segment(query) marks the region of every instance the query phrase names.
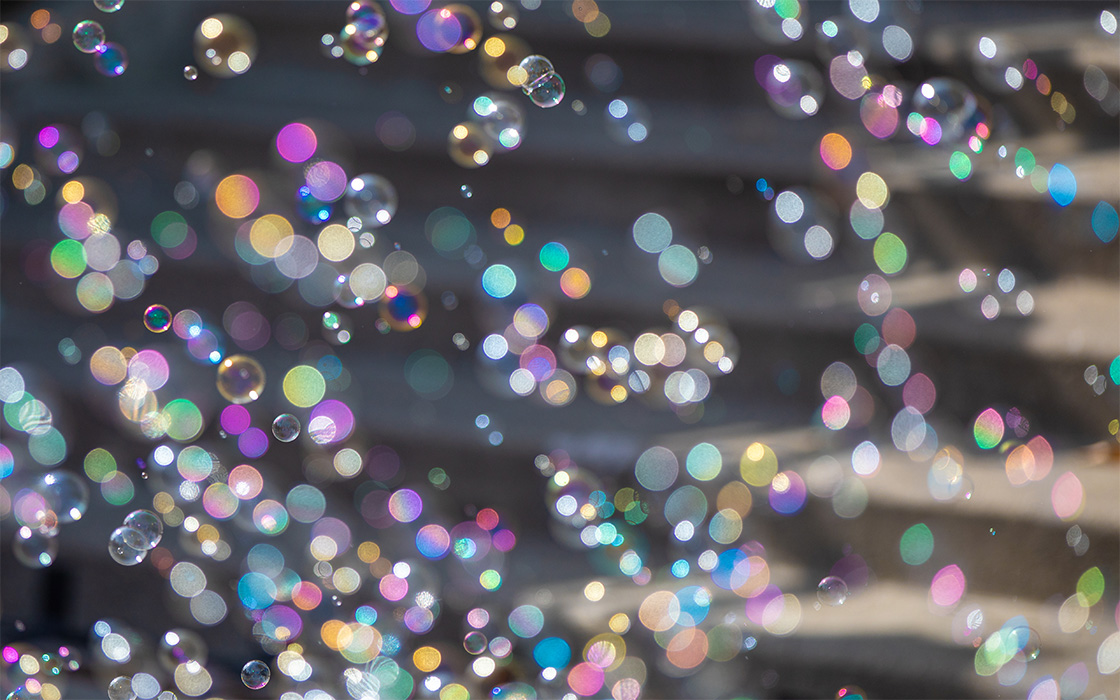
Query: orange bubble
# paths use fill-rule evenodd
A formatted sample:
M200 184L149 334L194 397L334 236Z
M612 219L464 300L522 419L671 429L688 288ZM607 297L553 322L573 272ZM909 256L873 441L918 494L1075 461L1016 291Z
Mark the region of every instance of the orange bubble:
M228 217L236 219L244 218L253 213L259 204L260 196L259 189L252 179L246 176L235 174L226 177L220 182L215 190L215 202L219 210Z
M562 291L569 297L573 299L580 299L587 295L590 290L591 282L589 275L582 269L573 267L565 270L561 277L560 284Z
M689 627L683 630L675 635L666 647L666 654L669 661L675 666L682 669L689 669L694 668L704 661L708 652L708 642L707 635L701 630Z
M822 160L828 167L834 170L841 170L849 165L852 155L852 149L847 139L836 133L828 133L821 139L820 150Z
M1008 480L1013 486L1022 486L1030 480L1030 475L1036 471L1036 461L1032 451L1027 445L1020 445L1009 453L1005 461L1005 469Z
M491 222L494 227L499 228L504 228L510 224L511 220L510 212L506 209L502 208L496 208L491 214Z
M1033 469L1027 470L1026 477L1032 481L1040 481L1049 474L1053 465L1054 459L1053 449L1048 441L1042 436L1036 436L1027 442L1026 447L1030 449L1034 458Z

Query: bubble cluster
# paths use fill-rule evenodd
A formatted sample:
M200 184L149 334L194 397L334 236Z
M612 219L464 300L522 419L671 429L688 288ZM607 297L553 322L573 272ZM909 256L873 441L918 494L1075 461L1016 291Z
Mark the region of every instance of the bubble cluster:
M556 73L551 62L543 56L537 55L526 56L515 68L510 68L510 82L521 87L523 91L535 105L544 108L550 108L556 106L563 100L565 93L565 84L560 75Z

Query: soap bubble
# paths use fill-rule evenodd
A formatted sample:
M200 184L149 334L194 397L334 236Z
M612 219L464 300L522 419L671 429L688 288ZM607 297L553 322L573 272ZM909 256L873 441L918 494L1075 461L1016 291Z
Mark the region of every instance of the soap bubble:
M607 133L613 140L624 144L639 143L645 141L649 134L651 113L644 103L634 98L627 97L613 99L608 105L604 113Z
M143 320L145 327L150 331L156 333L160 333L164 332L170 328L172 323L173 317L168 307L161 304L153 304L146 309L144 313Z
M193 81L197 79L198 75L198 70L196 66L188 65L183 68L183 75L185 79L189 81Z
M74 46L81 52L89 54L97 52L100 46L104 44L105 40L105 33L103 27L97 22L90 20L84 20L75 25L72 36Z
M375 228L388 224L396 213L398 205L398 197L396 189L389 180L379 175L367 173L354 177L349 183L344 194L343 206L348 216L359 218L365 227Z
M163 524L160 518L151 511L141 509L131 512L122 523L123 527L135 529L143 537L139 544L139 549L149 550L157 546L163 535Z
M472 103L469 116L480 125L488 137L496 144L507 150L516 149L522 142L525 131L525 114L518 105L504 95L488 94L476 98Z
M131 678L127 676L118 676L109 683L107 692L109 700L136 700L137 697L133 691Z
M530 55L522 60L519 65L520 69L524 72L521 84L525 90L530 86L536 82L545 78L549 75L554 72L553 64L546 57L539 55Z
M169 672L173 672L182 664L193 662L203 666L208 660L208 649L207 645L200 635L189 629L176 628L168 631L161 638L156 654L159 663Z
M259 690L263 688L268 684L270 677L270 670L268 665L259 660L253 660L246 663L241 670L241 678L244 685L253 690Z
M29 568L46 568L55 562L59 546L57 538L27 527L21 527L16 533L13 543L13 552L16 558L20 563Z
M381 48L385 43L389 30L385 14L379 4L373 0L355 0L348 6L346 14L347 24L343 31L343 35L352 34L358 43L367 48Z
M301 429L301 424L297 417L291 414L281 414L273 421L272 428L273 435L282 442L291 442L297 438Z
M976 96L965 84L950 78L933 78L920 85L912 99L912 111L921 117L935 121L939 127L942 140L955 141L965 136L975 128L977 124L985 120Z
M72 473L61 471L53 471L40 476L33 488L38 493L43 496L47 503L56 515L59 523L69 523L81 519L89 504L89 490L85 483Z
M111 76L118 76L123 74L128 66L128 56L123 46L112 42L106 42L97 47L94 56L94 62L96 69L104 75Z
M792 119L803 119L816 114L820 109L824 95L824 83L818 71L811 64L799 61L778 61L763 72L760 81L773 108L782 116ZM761 72L760 68L756 65L756 73ZM764 57L760 63L766 59L771 57Z
M548 108L556 106L562 101L565 94L565 84L561 77L555 73L551 74L527 87L522 88L525 92L536 105L543 108Z
M817 592L818 598L821 602L831 606L838 606L843 604L847 599L849 595L849 590L847 585L841 578L834 576L827 576L821 580L818 585Z
M217 387L220 394L227 400L235 404L242 404L257 400L260 396L265 384L265 373L258 361L248 355L236 355L225 358L219 365L217 376Z
M206 18L198 26L194 35L194 49L196 60L201 68L215 77L228 78L242 74L250 68L257 55L257 41L255 33L252 28L245 20L230 14L218 14Z
M448 151L451 158L456 164L466 168L475 168L487 165L492 155L492 143L480 124L465 122L457 125L450 132L448 142Z
M103 12L108 13L112 13L116 12L122 8L125 0L94 0L94 5Z
M513 30L518 24L519 14L515 4L512 0L495 0L489 4L488 13L488 19L492 27L499 30Z
M147 555L147 550L144 546L146 542L145 536L134 528L122 526L113 531L109 540L108 549L111 556L117 563L127 566L132 566L141 563Z

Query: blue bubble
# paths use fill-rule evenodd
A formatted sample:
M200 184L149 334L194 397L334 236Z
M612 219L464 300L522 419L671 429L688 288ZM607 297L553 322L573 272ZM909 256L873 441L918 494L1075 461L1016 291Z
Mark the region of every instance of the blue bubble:
M1100 201L1092 212L1091 221L1092 230L1101 241L1105 243L1109 243L1115 238L1120 227L1120 219L1116 209L1112 207L1108 202Z
M568 664L571 658L571 650L569 644L563 639L556 637L548 637L540 641L534 648L533 657L537 664L542 668L562 668Z
M482 287L487 294L495 298L504 298L508 296L515 290L517 282L516 274L507 265L495 264L485 270L482 277Z
M239 597L243 605L250 610L262 610L274 604L277 591L275 583L266 575L258 573L250 572L240 578L237 588Z
M1068 206L1073 200L1076 194L1077 188L1076 178L1069 168L1061 164L1055 164L1050 171L1048 181L1048 190L1055 202L1061 206Z
M681 578L687 576L690 570L690 566L687 560L681 559L675 561L671 567L671 572L674 577Z

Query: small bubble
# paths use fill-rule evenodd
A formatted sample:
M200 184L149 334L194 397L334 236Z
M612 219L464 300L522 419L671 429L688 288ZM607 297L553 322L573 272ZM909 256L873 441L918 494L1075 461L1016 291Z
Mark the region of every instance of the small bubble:
M468 185L465 184L460 187L460 193L462 197L466 199L470 199L473 195L473 189Z
M818 585L817 594L820 601L830 606L838 606L843 604L847 599L849 595L849 590L847 585L841 578L834 576L827 576L821 580Z
M198 75L198 68L192 65L188 65L183 68L183 75L185 79L189 81L193 81L197 79Z

